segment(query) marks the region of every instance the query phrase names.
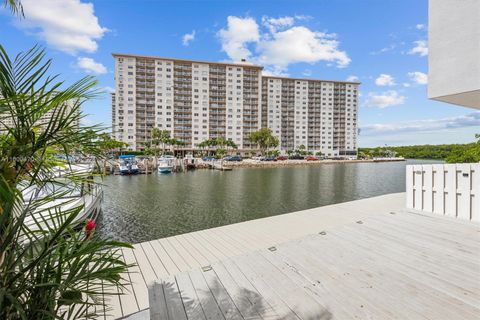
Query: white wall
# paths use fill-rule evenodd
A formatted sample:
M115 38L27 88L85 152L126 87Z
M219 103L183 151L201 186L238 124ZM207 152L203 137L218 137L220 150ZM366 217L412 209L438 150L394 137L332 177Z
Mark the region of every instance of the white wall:
M480 164L436 164L434 165L408 165L406 171L406 187L407 209L415 210L453 217L463 220L468 220L480 222Z
M480 108L480 0L429 0L429 37L428 41L429 75L428 94L429 98L470 107Z

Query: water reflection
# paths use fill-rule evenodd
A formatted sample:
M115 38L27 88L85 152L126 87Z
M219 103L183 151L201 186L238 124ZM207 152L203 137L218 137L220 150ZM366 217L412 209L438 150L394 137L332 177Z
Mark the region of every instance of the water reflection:
M104 179L105 201L99 223L99 232L110 237L135 243L202 229L326 205L405 190L405 162L385 163L328 164L316 166L258 169L236 169L230 172L200 170L184 173L167 175L109 176ZM417 161L414 163L432 163L432 161Z

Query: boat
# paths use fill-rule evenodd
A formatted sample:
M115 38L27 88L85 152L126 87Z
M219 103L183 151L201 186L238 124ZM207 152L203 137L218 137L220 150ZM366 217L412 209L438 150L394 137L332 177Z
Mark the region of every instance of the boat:
M158 172L162 174L166 174L171 173L173 169L173 165L167 160L163 159L161 159L158 164Z
M44 230L57 224L67 216L62 217L57 214L53 214L52 210L59 212L69 212L73 209L80 208L77 214L73 219L71 224L80 228L84 226L84 222L88 219L96 220L100 212L103 199L103 192L101 186L90 182L84 182L78 185L73 185L65 177L73 172L87 174L93 181L93 175L89 175L93 170L93 166L89 165L70 165L68 169L62 168L58 168L54 176L50 182L45 184L40 187L35 185L29 186L22 190L22 195L25 200L25 206L29 205L32 206L32 202L39 204L30 214L25 217L24 225L31 230ZM48 200L53 194L62 195L53 200Z
M134 155L123 155L119 156L119 158L120 162L119 171L121 175L132 175L137 174L140 172Z

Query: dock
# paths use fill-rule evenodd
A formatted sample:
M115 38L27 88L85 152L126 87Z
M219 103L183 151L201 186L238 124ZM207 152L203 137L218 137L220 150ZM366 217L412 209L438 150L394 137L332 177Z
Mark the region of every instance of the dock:
M444 217L409 212L405 210L405 193L400 193L342 203L209 229L137 244L133 250L123 250L125 262L138 264L126 275L131 282L124 295L111 297L105 319L191 319L453 319L477 319L480 315L480 225Z

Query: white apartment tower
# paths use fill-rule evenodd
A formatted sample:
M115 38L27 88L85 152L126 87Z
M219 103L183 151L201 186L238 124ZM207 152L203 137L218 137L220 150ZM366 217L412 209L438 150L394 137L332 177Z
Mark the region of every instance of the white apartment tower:
M312 151L319 151L328 156L356 156L357 126L358 83L272 77L261 76L263 66L241 63L221 63L121 54L114 54L116 90L112 97L112 125L115 138L128 143L130 150L143 150L145 142L149 142L151 129L155 127L170 131L171 136L184 142L187 150L196 149L199 143L207 139L223 137L236 143L240 152L253 152L257 146L250 143L248 136L253 132L263 127L269 127L280 140L280 149L284 151L295 149L302 145Z
M293 150L302 146L311 151L319 151L323 154L330 157L356 157L357 143L357 129L358 83L276 77L264 76L262 80L262 127L269 127L279 139L281 150Z
M186 150L196 148L199 143L206 139L222 137L233 140L242 151L254 148L247 139L249 134L259 129L261 67L247 64L238 64L218 63L117 54L112 54L115 58L115 73L116 87L112 112L114 134L116 139L126 142L131 150L143 150L143 143L149 140L151 129L155 127L170 131L172 137L184 141Z

